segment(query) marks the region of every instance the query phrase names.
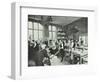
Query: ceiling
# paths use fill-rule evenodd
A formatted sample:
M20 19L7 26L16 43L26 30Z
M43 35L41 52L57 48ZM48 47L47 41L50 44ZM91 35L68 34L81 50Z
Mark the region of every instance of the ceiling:
M53 23L62 25L66 25L71 23L81 18L79 17L55 17L54 15L53 19Z
M51 16L52 20L53 21L48 21L51 23L61 25L63 26L71 23L81 18L82 17L78 17L64 16ZM44 22L48 22L47 21L48 16L44 16L36 15L29 15L28 18L31 19L40 20Z

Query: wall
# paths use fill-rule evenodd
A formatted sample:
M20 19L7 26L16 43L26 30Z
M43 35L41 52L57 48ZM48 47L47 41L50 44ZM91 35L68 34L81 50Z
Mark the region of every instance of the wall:
M88 30L88 18L83 18L79 19L67 25L66 24L66 29L70 28L68 29L72 28L71 29L75 28L75 26L77 30L78 28L78 32L73 33L73 31L71 30L72 31L69 35L69 38L71 38L75 40L79 40L79 36L84 35L88 36L88 32L87 34ZM68 31L68 30L67 29L67 31Z
M49 36L49 30L48 25L44 25L44 40L48 40Z

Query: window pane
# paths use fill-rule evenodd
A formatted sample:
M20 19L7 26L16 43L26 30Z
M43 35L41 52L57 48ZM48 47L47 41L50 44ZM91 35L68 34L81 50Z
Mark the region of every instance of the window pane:
M34 29L38 29L38 23L34 22Z
M52 31L56 31L56 26L52 26Z
M38 40L38 30L34 30L34 40Z
M39 39L42 40L43 38L43 31L39 31Z
M39 23L39 29L42 30L43 30L43 25Z
M28 30L28 39L30 40L34 39L32 37L32 30Z
M49 32L49 39L52 39L52 32Z
M50 24L49 26L49 31L53 30L52 29L52 26Z
M32 22L29 21L28 24L28 28L32 28Z
M53 32L53 38L54 40L57 39L57 35L56 32Z

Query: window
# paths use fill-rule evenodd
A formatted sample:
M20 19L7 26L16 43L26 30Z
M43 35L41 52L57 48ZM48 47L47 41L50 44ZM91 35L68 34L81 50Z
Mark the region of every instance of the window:
M49 39L53 39L53 40L57 38L57 33L56 30L57 32L57 27L52 25L49 25Z
M43 38L43 31L39 31L39 39L42 40Z
M28 22L28 29L29 27L28 34L28 39L31 40L33 39L32 34L33 36L32 27L33 29L32 22Z
M31 40L32 40L32 30L28 30L28 39Z
M53 26L49 25L49 31L52 31L52 27Z
M56 26L52 26L52 31L56 31Z
M38 23L36 22L34 22L34 29L37 29L38 31Z
M29 21L28 24L29 27L27 28L32 28L32 22Z
M57 37L57 36L56 32L53 32L53 39L56 39Z
M49 32L49 39L52 39L52 32Z
M31 40L38 40L43 39L43 32L44 30L43 25L37 22L30 22L29 20L28 27L29 25L28 30L29 28L28 33L28 38Z
M43 25L39 23L39 30L43 30Z
M44 29L43 25L37 22L33 22L29 21L28 24L28 36L29 40L42 40L44 37ZM53 25L49 25L48 29L49 31L49 39L53 39L53 40L57 38L57 27Z

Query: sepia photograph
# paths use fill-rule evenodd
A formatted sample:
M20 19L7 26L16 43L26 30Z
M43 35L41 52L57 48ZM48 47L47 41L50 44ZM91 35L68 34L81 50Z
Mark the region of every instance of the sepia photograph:
M27 29L28 33L28 52L28 67L41 66L48 66L65 65L75 65L88 64L88 17L84 17L70 16L56 16L38 15L33 15L29 14L28 17L28 25Z

